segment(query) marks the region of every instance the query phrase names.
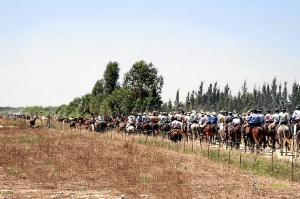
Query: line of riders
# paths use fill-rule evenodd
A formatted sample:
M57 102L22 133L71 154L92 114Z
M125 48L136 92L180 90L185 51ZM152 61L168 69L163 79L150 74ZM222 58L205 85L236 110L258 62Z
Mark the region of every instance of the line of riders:
M251 149L269 146L275 150L275 144L278 143L282 152L285 145L286 151L290 149L292 137L297 139L295 144L299 149L299 137L298 133L300 129L300 105L298 105L295 110L290 116L286 108L276 109L272 115L270 110L263 114L261 110L252 109L240 115L235 111L229 112L221 110L219 114L215 112L205 112L201 111L197 112L195 110L185 113L182 111L168 113L164 112L158 114L158 112L148 113L133 115L126 117L111 118L101 115L96 118L90 119L85 119L80 117L75 121L70 121L70 127L77 124L87 126L93 131L101 131L111 127L123 131L130 134L141 133L156 136L160 134L168 138L173 141L180 141L185 138L188 140L194 139L202 141L204 139L211 144L216 144L217 142L222 145L239 148L243 137L245 146L247 146Z
M298 105L291 115L287 112L286 108L276 109L272 115L270 110L263 114L261 110L252 109L240 115L235 111L230 112L222 111L218 114L215 112L205 112L201 111L197 112L195 110L185 113L182 111L166 113L166 112L159 113L155 110L152 114L148 113L133 115L126 117L120 117L114 118L101 115L96 118L85 118L81 117L72 119L66 118L56 118L56 120L70 123L70 128L74 128L83 126L93 131L99 132L109 128L116 128L127 133L143 133L156 136L160 134L167 137L173 141L180 141L185 138L188 140L195 139L202 140L205 138L207 142L214 144L218 143L228 145L232 147L239 148L240 144L243 138L245 146L249 146L253 150L255 146L257 148L269 146L275 149L275 144L278 143L282 154L284 146L287 152L290 148L292 139L297 151L299 149L300 125L300 105ZM37 117L29 118L22 115L25 119L30 119L30 126L34 126Z
M139 113L137 116L131 115L127 118L119 118L117 124L121 130L130 133L144 132L146 134L158 135L160 133L165 136L174 141L179 141L184 138L191 139L205 139L212 144L217 144L216 143L229 145L232 147L239 148L242 138L244 139L244 143L252 150L256 147L258 150L262 145L264 149L267 145L271 147L275 150L275 144L278 143L282 152L284 146L286 146L286 151L290 150L291 140L293 138L297 138L295 143L298 150L299 146L299 137L298 133L300 129L300 106L299 104L290 116L286 109L287 108L276 109L272 115L270 110L264 115L261 110L252 109L240 116L236 111L230 112L222 111L218 114L215 112L197 112L194 110L185 114L182 111L169 113L163 112L159 114L155 111L151 114L144 113L144 114Z

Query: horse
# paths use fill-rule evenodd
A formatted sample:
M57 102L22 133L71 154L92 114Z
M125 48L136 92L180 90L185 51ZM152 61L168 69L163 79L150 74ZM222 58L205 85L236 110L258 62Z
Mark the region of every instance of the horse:
M182 133L187 140L190 138L188 137L192 135L191 134L188 129L188 123L186 119L183 119L182 122Z
M107 126L107 122L105 121L99 121L101 122L96 122L95 125L95 131L98 132L102 131L102 132L106 130Z
M125 128L127 133L130 135L130 134L134 134L135 132L135 127L133 123L132 125L130 125Z
M225 130L224 124L223 122L219 124L218 123L218 127L219 141L218 139L220 146L221 146L226 143L227 139L227 136Z
M267 145L273 149L271 150L275 150L275 145L276 141L275 136L276 138L276 134L274 129L270 129L270 127L269 129L270 123L266 123L262 126L263 130L264 128L265 134L266 135L264 139L265 139L266 145Z
M294 148L296 149L294 149L297 153L297 157L298 155L299 150L300 152L300 120L294 125L293 129L295 134L294 137L294 142L295 140L294 146L295 146ZM297 129L294 129L295 128Z
M287 151L290 150L291 141L290 140L290 130L287 125L283 124L282 124L278 127L276 136L277 136L279 142L281 155L283 155L283 148L285 144L285 155L287 155Z
M171 129L170 123L166 122L165 122L161 124L160 127L161 132L164 137L167 135L170 135L168 134Z
M175 142L183 140L182 139L182 130L180 129L175 128L173 129L172 130L170 136L170 140Z
M204 132L206 136L206 141L210 144L212 144L212 140L214 132L214 127L210 124L208 124L210 123L206 124L204 128Z
M142 132L143 128L143 122L136 122L136 128L135 126L137 133L138 133Z
M233 129L232 138L232 143L235 148L238 149L240 148L241 136L241 126L239 125L234 125Z
M153 135L157 136L159 132L160 127L158 122L151 122L151 126L153 133Z
M82 127L86 129L92 129L91 125L92 121L89 120L91 119L80 117L78 119L79 128L81 129Z
M229 146L232 147L233 147L233 127L232 123L228 124L224 127L225 140L226 148L226 150Z
M191 134L192 136L192 140L197 139L200 132L200 125L197 123L192 123L190 127Z
M260 145L261 145L263 140L265 136L265 132L263 128L259 126L253 126L251 127L246 125L244 128L244 134L245 152L247 149L247 145L251 151L254 151L254 147L256 146L257 151L260 150Z
M35 124L37 117L33 117L35 118L30 119L29 124L30 127L34 127L35 125Z
M153 129L152 131L152 124L151 126L150 122L144 122L143 125L144 134L148 135L152 133Z

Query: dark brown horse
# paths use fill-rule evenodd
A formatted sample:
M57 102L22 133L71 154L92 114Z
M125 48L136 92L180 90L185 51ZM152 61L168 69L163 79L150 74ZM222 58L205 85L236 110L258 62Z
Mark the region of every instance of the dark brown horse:
M152 124L149 122L144 122L143 125L143 130L146 135L150 135L152 132Z
M160 126L158 122L154 122L156 123L152 122L151 125L154 137L155 136L157 136L159 132Z
M233 146L237 149L241 148L240 147L241 139L241 126L239 125L234 125L233 130L232 136L232 140Z
M182 139L182 130L180 129L173 129L171 132L170 136L170 140L175 142L183 140Z
M166 137L164 136L169 135L169 132L171 129L170 123L165 123L167 122L163 123L160 125L160 128L162 136Z
M29 126L32 127L36 126L35 125L35 124L37 117L33 117L35 118L31 118L29 122Z

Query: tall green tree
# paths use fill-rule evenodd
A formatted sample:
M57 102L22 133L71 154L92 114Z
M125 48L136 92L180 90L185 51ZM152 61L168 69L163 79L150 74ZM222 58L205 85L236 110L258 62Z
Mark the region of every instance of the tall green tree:
M104 82L104 90L106 94L110 94L118 87L119 87L118 83L119 75L120 67L119 69L119 64L116 62L109 62L107 66L103 76Z
M190 110L190 93L188 92L186 99L185 106L185 110L186 112Z
M136 106L134 110L141 111L145 111L143 110L148 109L151 111L156 108L159 108L162 102L160 97L162 88L164 83L163 77L158 75L158 71L156 67L154 67L152 63L147 64L146 62L142 60L135 63L129 71L124 76L123 87L128 89L133 92L135 99L140 102L137 108Z
M179 108L180 103L179 92L179 88L176 93L176 95L174 104L174 108L177 109Z

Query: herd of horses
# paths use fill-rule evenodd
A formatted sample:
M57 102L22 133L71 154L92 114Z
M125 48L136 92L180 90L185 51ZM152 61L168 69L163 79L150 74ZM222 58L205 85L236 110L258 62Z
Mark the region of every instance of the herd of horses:
M209 144L214 145L226 146L226 148L236 149L240 149L240 145L243 143L245 147L245 151L247 150L260 152L267 147L269 147L274 151L279 148L281 155L287 155L288 151L291 151L293 146L293 151L300 152L300 120L295 124L280 125L279 124L273 128L269 128L270 122L259 126L249 126L243 122L239 125L227 124L223 123L217 124L206 124L201 126L197 123L188 124L187 122L183 121L180 129L172 129L170 123L150 122L139 122L133 125L127 125L128 119L124 117L118 118L105 117L104 121L100 122L93 118L60 118L50 117L52 121L62 122L68 124L70 128L86 129L93 132L103 132L109 129L115 129L119 132L122 132L130 134L136 134L141 133L150 136L158 136L160 135L175 142L179 142L183 140L190 141L197 141L201 142L205 141ZM39 117L30 118L29 116L22 116L29 121L29 126L34 127L36 121ZM293 136L294 128L296 125L296 134Z
M290 151L293 143L293 147L298 151L300 149L299 144L300 140L300 129L296 134L294 138L292 135L294 125L278 125L272 129L269 126L269 122L260 126L254 126L252 127L245 124L237 125L221 123L219 124L206 124L201 127L198 123L188 124L187 122L183 121L180 129L172 129L170 123L150 122L138 122L133 125L127 125L128 119L126 118L117 118L105 117L104 121L100 122L93 118L80 118L70 119L66 118L57 120L65 123L69 123L70 128L84 128L96 132L102 132L109 129L117 129L118 132L122 132L130 134L136 134L140 133L152 136L158 136L160 135L175 142L179 142L184 139L187 141L198 141L200 142L205 141L209 144L215 145L217 144L231 148L239 149L242 142L245 146L245 152L248 148L251 151L261 151L268 146L274 150L279 147L282 156L285 149L285 154ZM296 125L300 128L300 121Z

